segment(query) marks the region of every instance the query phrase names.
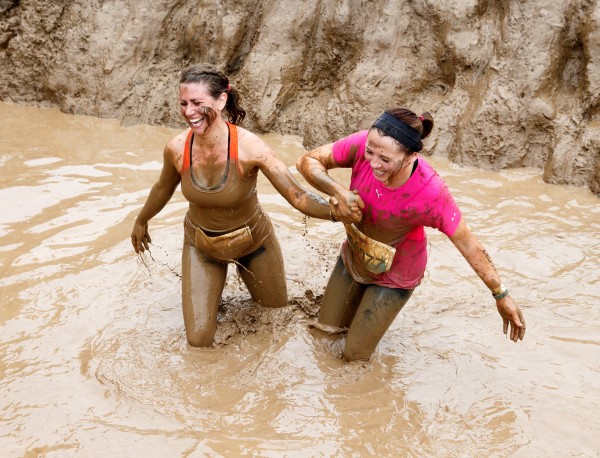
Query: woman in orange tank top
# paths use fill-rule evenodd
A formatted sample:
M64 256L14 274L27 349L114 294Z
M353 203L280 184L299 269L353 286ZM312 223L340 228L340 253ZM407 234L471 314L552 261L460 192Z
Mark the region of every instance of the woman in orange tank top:
M339 219L344 223L359 222L361 215L358 201L351 216L341 216L336 206L330 206L322 197L301 187L284 164L264 141L249 131L237 126L244 118L245 112L239 104L239 92L230 86L227 76L211 64L202 64L183 70L179 83L180 112L189 127L172 138L164 149L162 170L134 224L131 237L135 253L145 252L151 242L148 227L148 221L164 208L180 183L183 194L190 204L184 222L184 240L182 258L182 306L187 339L191 346L211 346L216 330L218 308L225 282L228 262L234 262L254 301L264 307L284 307L288 302L282 253L270 220L259 204L256 189L257 176L260 170L288 202L306 215L322 219ZM223 112L227 113L229 123L223 118Z

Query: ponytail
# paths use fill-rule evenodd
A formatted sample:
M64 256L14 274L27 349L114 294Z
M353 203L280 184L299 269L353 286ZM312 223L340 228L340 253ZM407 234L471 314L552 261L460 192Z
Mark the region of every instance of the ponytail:
M228 112L230 122L237 125L241 123L245 117L246 112L240 105L240 95L238 91L234 88L227 84L227 101L224 109Z

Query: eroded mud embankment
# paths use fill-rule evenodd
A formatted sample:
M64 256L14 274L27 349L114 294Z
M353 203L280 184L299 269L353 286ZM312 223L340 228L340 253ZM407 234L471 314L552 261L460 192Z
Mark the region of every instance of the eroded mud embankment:
M66 112L122 119L125 124L160 123L174 126L179 123L175 102L175 84L180 68L195 61L210 61L225 69L245 96L244 102L249 114L245 125L260 132L271 131L300 135L308 148L366 126L383 108L392 105L407 105L417 112L432 111L437 125L427 147L431 154L447 156L456 162L496 169L525 166L543 167L546 182L586 186L600 195L600 2L589 0L559 0L544 2L509 0L361 0L257 1L135 0L88 2L81 0L0 0L0 100L56 106Z

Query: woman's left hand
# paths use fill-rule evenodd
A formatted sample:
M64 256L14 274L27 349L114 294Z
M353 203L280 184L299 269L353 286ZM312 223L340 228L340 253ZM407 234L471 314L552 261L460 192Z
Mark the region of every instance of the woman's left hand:
M149 245L151 242L151 238L148 231L148 223L141 223L136 219L131 235L131 239L133 247L136 253L142 253L146 250L149 250Z
M503 321L503 333L508 336L512 341L517 342L517 340L523 340L526 328L523 315L520 309L510 296L507 296L502 299L496 301L496 305ZM509 331L509 323L510 325L510 334Z

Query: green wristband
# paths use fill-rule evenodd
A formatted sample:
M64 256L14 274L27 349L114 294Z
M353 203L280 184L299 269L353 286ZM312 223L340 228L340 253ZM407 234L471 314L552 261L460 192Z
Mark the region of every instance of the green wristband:
M505 297L510 293L506 287L500 294L494 295L493 296L495 300L499 300L504 298Z

